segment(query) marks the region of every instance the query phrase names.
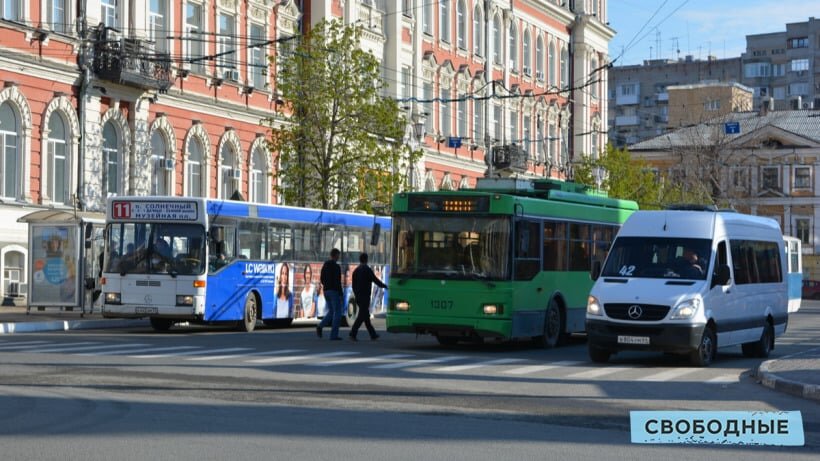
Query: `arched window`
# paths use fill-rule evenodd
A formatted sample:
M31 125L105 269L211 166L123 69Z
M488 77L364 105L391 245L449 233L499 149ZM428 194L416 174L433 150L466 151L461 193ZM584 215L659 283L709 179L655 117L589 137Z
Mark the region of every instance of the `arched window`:
M478 6L475 7L473 17L473 50L475 55L480 56L484 56L485 52L484 51L483 25L482 12Z
M18 192L20 159L20 124L17 116L10 103L0 103L0 158L0 175L2 178L2 196L9 198L17 198Z
M452 117L449 102L451 98L450 93L450 88L445 86L441 81L440 83L440 92L439 96L440 100L439 107L439 111L441 131L442 136L447 137L451 136L451 131Z
M187 159L188 189L187 196L198 197L204 196L202 191L203 175L202 167L203 165L203 148L201 142L195 137L190 139L188 146Z
M466 6L463 0L459 0L457 4L457 44L459 49L466 50L467 48L467 17Z
M68 145L66 124L62 116L55 111L50 117L48 124L49 133L47 141L47 151L48 173L46 193L54 203L70 204L70 173L71 169L68 154Z
M600 71L596 71L598 66L598 62L596 58L592 58L590 65L590 73L588 79L590 86L590 93L593 98L598 98L598 88L599 80L602 74Z
M539 34L536 44L536 61L535 65L536 71L536 78L542 82L544 78L544 46L543 39Z
M548 60L548 84L555 86L556 80L555 70L556 68L556 55L555 44L551 42L549 45Z
M439 36L440 40L450 43L450 21L451 19L450 0L439 0L440 9L439 28Z
M268 176L266 170L266 163L264 157L264 150L259 148L254 150L251 158L250 183L250 202L265 203L267 202L267 189L268 191L267 180Z
M235 190L239 190L239 182L241 171L236 158L236 154L228 142L224 143L220 153L220 161L221 159L220 171L222 182L222 187L220 193L220 198L229 199Z
M528 76L532 75L531 51L531 37L529 32L525 29L523 33L523 68L524 74Z
M109 196L118 194L121 180L121 170L122 164L120 152L120 141L119 136L113 122L109 121L104 125L103 132L103 160L106 166L104 173L103 183L104 185L103 189Z
M151 179L150 195L168 195L168 189L167 181L168 171L166 168L166 161L167 143L165 137L159 129L155 129L151 136L151 153L150 164L152 181ZM170 162L168 166L173 166Z
M561 50L560 71L561 80L560 84L560 88L564 89L569 86L569 75L568 56L568 52L566 47L562 46Z
M517 29L514 23L515 22L511 22L509 30L508 42L509 48L508 47L509 63L510 69L513 73L518 71L518 48L517 33Z
M498 65L502 64L501 58L502 44L501 31L501 27L500 18L496 16L493 22L493 62Z

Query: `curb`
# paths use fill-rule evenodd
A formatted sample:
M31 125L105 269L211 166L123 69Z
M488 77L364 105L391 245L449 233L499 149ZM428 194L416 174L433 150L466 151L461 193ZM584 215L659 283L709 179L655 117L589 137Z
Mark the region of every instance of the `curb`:
M792 395L820 402L820 386L816 385L799 382L783 378L770 371L770 365L778 360L767 360L759 365L755 374L763 386Z
M62 331L92 329L117 328L123 328L145 326L149 325L148 320L137 319L135 320L125 319L119 320L77 320L55 321L31 322L17 322L0 323L0 335L5 334L26 333L50 331Z

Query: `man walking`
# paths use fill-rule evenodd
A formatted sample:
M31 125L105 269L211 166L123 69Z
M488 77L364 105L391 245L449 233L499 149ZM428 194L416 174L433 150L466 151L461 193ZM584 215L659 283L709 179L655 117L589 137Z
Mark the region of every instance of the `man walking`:
M322 327L332 324L330 340L341 340L339 333L339 329L342 313L342 298L341 269L338 263L340 252L337 248L333 248L330 253L330 259L323 264L320 274L320 281L323 287L327 309L327 313L316 328L317 337L322 338Z
M370 303L371 289L373 283L382 288L388 288L385 284L375 276L374 272L368 265L368 257L367 253L360 253L360 264L354 271L352 275L352 287L358 308L358 312L357 317L351 329L349 336L352 341L357 341L357 332L360 326L364 323L372 340L376 340L379 336L376 332L370 320Z

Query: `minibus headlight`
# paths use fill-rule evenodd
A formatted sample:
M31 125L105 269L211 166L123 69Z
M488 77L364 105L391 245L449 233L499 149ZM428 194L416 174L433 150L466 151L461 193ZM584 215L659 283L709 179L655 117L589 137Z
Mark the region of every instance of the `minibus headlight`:
M108 304L121 304L121 294L116 292L109 292L105 294L105 303Z
M602 312L600 304L597 298L593 296L589 296L588 298L587 311L586 311L588 315L601 316Z
M410 305L408 302L404 301L396 301L394 305L395 310L400 311L409 311L410 309Z
M192 306L194 302L194 296L192 295L177 295L176 298L176 305L181 306Z
M700 298L695 298L683 301L673 310L670 319L675 320L690 319L694 317L701 305L701 301Z
M503 314L503 305L497 304L484 304L483 307L483 313L487 315L498 315Z

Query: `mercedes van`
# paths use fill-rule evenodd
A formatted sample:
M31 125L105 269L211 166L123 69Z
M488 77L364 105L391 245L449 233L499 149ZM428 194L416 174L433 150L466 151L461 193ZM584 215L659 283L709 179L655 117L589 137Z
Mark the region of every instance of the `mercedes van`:
M589 355L593 362L606 362L612 354L625 350L640 350L687 354L695 366L707 366L713 361L718 347L741 345L745 356L767 357L777 337L786 331L788 316L788 293L784 241L778 223L772 219L704 208L699 210L636 211L622 226L602 267L593 267L591 276L596 281L589 295L586 315Z

